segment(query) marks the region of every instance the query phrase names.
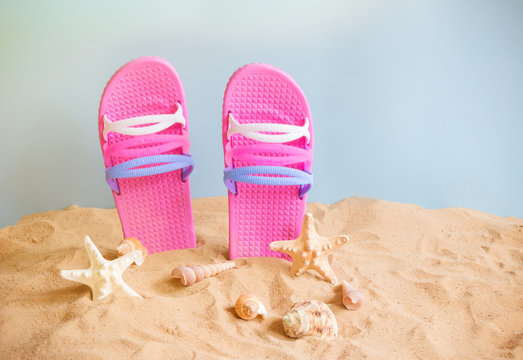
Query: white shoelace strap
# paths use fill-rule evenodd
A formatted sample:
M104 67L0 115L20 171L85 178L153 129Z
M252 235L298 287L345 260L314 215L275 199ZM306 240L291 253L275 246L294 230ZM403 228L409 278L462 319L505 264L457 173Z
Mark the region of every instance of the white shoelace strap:
M310 140L309 125L309 119L305 117L305 124L301 126L272 123L251 123L239 124L230 113L228 118L229 126L227 133L227 140L234 134L240 134L250 139L262 142L271 143L283 143L293 141L302 137L307 138L307 144ZM274 133L279 133L277 134L267 134L267 132Z
M184 117L182 108L180 104L178 104L178 108L174 114L165 114L149 115L130 118L112 122L104 115L103 121L104 123L104 127L103 134L104 140L107 140L107 134L110 132L114 132L126 135L138 136L143 135L147 135L159 132L168 128L177 122L184 127L186 122ZM140 125L149 125L147 126L135 127Z

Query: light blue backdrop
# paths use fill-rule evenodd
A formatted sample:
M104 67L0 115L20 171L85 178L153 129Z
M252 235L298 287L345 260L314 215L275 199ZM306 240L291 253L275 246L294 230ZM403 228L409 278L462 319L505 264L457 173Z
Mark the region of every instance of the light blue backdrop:
M221 179L223 166L220 131L221 100L227 80L236 68L249 62L266 62L284 69L296 79L308 97L315 122L315 184L308 199L331 203L350 196L363 196L416 204L429 208L468 207L504 216L523 216L523 1L364 0L356 1L144 1L138 4L127 1L16 1L0 3L0 162L0 226L14 224L22 215L74 205L112 208L114 202L103 176L104 168L97 135L97 110L102 89L113 72L130 59L146 55L164 56L175 65L185 86L191 127L192 152L198 165L191 178L193 197L226 195Z

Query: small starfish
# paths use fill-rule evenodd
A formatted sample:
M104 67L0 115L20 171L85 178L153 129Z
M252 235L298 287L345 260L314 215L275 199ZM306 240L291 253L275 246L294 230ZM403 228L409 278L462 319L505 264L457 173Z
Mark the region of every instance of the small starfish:
M315 270L327 281L335 285L337 284L337 278L328 261L327 256L330 252L348 242L349 240L348 236L342 235L331 237L322 237L316 231L312 214L308 213L304 216L301 235L296 240L277 241L273 242L269 245L272 250L284 253L290 255L293 261L290 271L292 276L299 276L309 269Z
M134 262L138 265L142 265L144 258L139 250L128 253L123 256L111 261L105 259L88 236L85 236L84 242L90 261L90 268L83 270L62 270L60 273L63 278L82 283L92 288L93 300L98 300L104 298L118 288L124 291L128 295L143 298L138 294L123 281L122 276L123 272Z

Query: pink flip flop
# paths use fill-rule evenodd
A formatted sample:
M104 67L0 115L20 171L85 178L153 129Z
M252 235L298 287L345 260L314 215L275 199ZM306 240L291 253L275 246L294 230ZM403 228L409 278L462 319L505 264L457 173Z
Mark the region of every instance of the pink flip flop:
M228 189L229 211L229 234L230 258L263 256L282 257L288 258L285 254L271 250L268 245L273 241L296 239L299 236L306 205L306 195L312 184L313 127L309 106L303 93L295 81L282 70L266 64L251 64L240 68L231 77L225 91L223 107L223 138L225 165L224 182Z
M182 248L192 248L196 245L188 177L194 166L192 158L189 154L188 122L184 90L176 70L168 61L157 57L142 57L129 62L117 71L106 85L100 104L99 115L99 134L106 170L106 180L113 191L113 195L120 218L125 237L136 237L148 248L150 253Z

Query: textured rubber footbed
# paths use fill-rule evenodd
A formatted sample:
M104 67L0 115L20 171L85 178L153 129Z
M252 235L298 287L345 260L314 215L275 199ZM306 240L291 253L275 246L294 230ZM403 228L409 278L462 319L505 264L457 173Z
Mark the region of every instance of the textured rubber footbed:
M185 182L181 182L181 169L168 173L125 179L118 179L120 194L113 193L125 237L137 237L152 253L174 249L195 247L196 245L191 204L189 178ZM112 122L132 117L147 115L174 113L178 102L182 105L186 121L187 117L183 88L174 68L163 59L148 57L135 60L122 67L111 79L105 88L100 107L99 122L100 135L103 130L102 116L106 115ZM131 138L130 136L112 132L108 134L107 141L109 145ZM175 124L158 134L181 134L181 124ZM114 155L106 166L112 166L131 159ZM163 153L166 154L181 154L181 148ZM152 146L148 144L140 147Z
M306 203L306 196L299 198L299 186L282 186L249 184L237 182L237 195L228 192L229 204L230 258L264 256L278 257L290 259L287 255L273 251L269 247L270 242L274 241L295 239L299 236ZM240 124L249 123L277 123L303 126L307 116L312 126L312 120L307 102L300 89L289 76L279 69L263 64L251 64L241 68L231 77L225 93L224 101L223 122L224 142L226 142L226 133L228 126L228 116L229 112ZM234 134L230 139L232 148L254 144L258 142L247 138L240 134ZM307 139L301 138L285 144L305 148ZM233 168L256 165L257 164L233 160ZM303 170L303 164L297 164L290 167ZM269 156L282 156L277 154L263 153Z

